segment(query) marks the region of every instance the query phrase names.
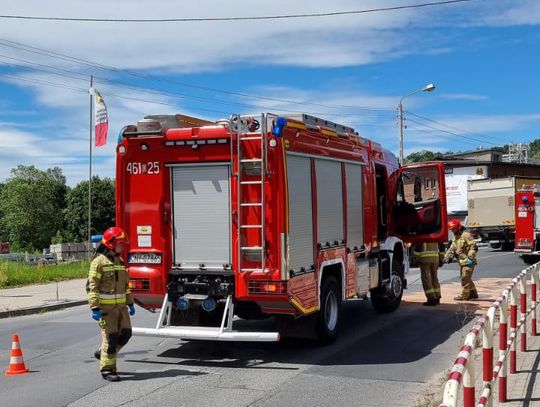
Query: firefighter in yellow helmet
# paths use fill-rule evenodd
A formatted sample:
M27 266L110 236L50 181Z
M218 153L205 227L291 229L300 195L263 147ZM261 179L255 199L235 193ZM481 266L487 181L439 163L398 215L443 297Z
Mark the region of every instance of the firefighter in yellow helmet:
M476 257L478 250L476 243L469 232L465 230L464 226L456 219L452 219L449 223L449 228L454 234L454 238L444 257L444 261L448 263L452 258L456 258L460 267L460 273L462 289L462 293L454 298L456 301L478 299L478 294L472 278L475 266L477 263Z
M135 314L133 298L128 285L129 281L129 276L121 256L126 235L122 228L112 227L105 231L98 252L103 252L95 257L90 266L87 285L88 300L92 314L92 318L98 321L101 331L102 342L100 350L94 354L100 358L100 369L103 379L114 382L121 380L116 369L116 357L118 352L130 339L132 332L130 317Z
M428 306L434 306L440 304L441 293L440 284L438 278L438 269L442 261L444 254L441 250L441 244L434 242L428 243L419 243L415 245L413 255L420 268L422 285L427 299L428 300L422 304Z

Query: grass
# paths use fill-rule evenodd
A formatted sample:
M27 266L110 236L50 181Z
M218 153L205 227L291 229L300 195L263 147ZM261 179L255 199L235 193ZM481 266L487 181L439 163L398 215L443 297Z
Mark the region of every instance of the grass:
M6 288L17 287L26 285L81 278L87 277L89 266L89 261L84 261L68 263L33 265L29 265L21 262L5 261L0 261L0 288Z

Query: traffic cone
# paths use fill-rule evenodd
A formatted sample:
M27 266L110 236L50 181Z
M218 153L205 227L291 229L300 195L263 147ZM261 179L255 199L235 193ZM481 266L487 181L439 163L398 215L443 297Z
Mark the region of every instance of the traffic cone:
M20 344L18 335L14 333L13 337L10 363L6 372L5 373L6 376L11 376L21 374L26 374L30 372L26 367L23 359L22 350Z

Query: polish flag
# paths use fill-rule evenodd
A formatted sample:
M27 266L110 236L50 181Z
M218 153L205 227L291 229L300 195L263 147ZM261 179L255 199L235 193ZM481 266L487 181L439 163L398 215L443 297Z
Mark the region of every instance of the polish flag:
M108 116L106 106L104 101L97 89L94 89L95 95L95 147L99 147L105 145L107 141L108 123Z

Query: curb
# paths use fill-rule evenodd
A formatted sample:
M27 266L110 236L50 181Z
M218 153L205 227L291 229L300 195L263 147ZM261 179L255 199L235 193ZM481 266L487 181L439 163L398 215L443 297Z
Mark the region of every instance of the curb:
M86 300L80 300L78 301L69 301L48 305L43 305L16 309L4 311L0 311L0 319L40 313L45 312L53 311L76 306L87 304L89 302Z

